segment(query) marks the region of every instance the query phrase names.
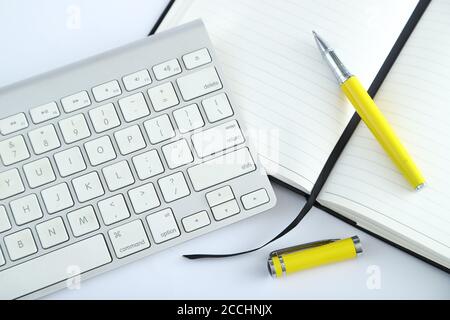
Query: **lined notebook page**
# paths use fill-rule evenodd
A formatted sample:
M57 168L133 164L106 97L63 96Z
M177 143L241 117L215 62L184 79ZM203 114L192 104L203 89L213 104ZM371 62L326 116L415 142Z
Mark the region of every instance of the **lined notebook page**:
M226 79L231 88L236 106L243 115L262 162L269 173L307 192L311 189L328 157L353 113L353 109L346 101L330 71L321 58L311 33L313 29L334 45L343 61L348 64L366 86L370 85L418 1L402 0L395 1L383 0L319 0L315 1L283 0L274 1L266 0L195 0L176 2L161 26L160 30L201 17L205 23L222 65Z
M414 192L377 143L365 125L361 123L352 137L327 182L319 198L320 202L336 208L350 216L356 215L356 220L379 229L389 237L396 237L398 242L408 248L418 251L450 268L450 17L450 2L445 0L433 0L411 36L377 94L376 101L423 172L428 184L421 192Z

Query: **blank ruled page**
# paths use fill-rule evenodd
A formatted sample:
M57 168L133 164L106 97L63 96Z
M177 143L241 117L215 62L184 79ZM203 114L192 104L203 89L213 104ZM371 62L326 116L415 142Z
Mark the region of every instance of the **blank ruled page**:
M433 0L411 36L377 94L376 101L421 169L427 181L427 186L419 192L413 191L370 133L366 126L361 123L337 163L320 196L320 202L337 210L359 222L370 229L375 228L389 239L398 243L450 268L450 2L445 0Z
M353 109L347 102L330 71L321 58L311 33L314 29L334 46L342 59L359 77L366 86L370 85L418 1L400 0L395 1L383 0L318 0L314 1L284 0L195 0L176 2L160 28L163 29L201 17L205 23L222 65L236 104L242 114L261 159L269 173L307 192L311 189L327 159L353 113Z

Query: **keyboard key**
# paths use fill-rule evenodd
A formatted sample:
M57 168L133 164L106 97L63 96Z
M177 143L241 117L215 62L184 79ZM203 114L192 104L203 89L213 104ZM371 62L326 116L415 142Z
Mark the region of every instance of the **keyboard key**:
M173 114L178 128L181 133L185 133L196 129L204 126L204 122L199 110L196 104L191 105L187 106L174 111Z
M25 189L22 180L17 169L14 169L6 171L0 173L0 201L10 197L18 194L26 190Z
M190 192L183 174L180 171L171 175L165 177L158 180L158 183L165 201L167 202L171 202L186 196L190 194Z
M43 248L46 249L57 245L67 241L69 238L63 221L61 217L58 217L36 225L36 230Z
M6 210L4 206L0 205L0 233L1 233L8 230L12 227L7 214Z
M157 80L162 80L177 74L181 73L181 68L179 64L177 59L173 59L157 65L153 67L153 71Z
M0 132L2 135L6 135L23 129L28 127L28 122L24 113L20 113L0 120Z
M127 91L131 91L144 86L151 84L152 81L150 76L148 70L144 69L126 76L122 79L124 84Z
M80 172L86 169L86 165L80 150L79 147L74 147L55 154L54 158L61 176L64 177Z
M137 188L131 189L128 193L130 199L134 210L137 214L139 214L151 209L158 207L160 203L159 199L156 193L155 187L152 183L148 183Z
M204 109L209 122L212 123L223 119L229 117L233 115L233 111L229 101L225 93L221 93L214 96L203 100L202 103Z
M90 110L89 113L94 129L98 133L100 133L116 127L120 125L120 121L114 106L112 103L109 103Z
M245 140L242 133L240 128L236 120L230 121L192 135L191 139L198 156L202 158L238 145L244 142Z
M177 83L183 98L186 102L193 99L207 94L213 92L222 88L222 84L218 75L214 67L209 67L190 74L177 79Z
M59 121L59 125L64 139L67 144L75 142L81 140L90 136L91 134L89 129L85 118L83 114L79 114L72 117Z
M72 180L72 183L79 202L85 202L100 196L104 194L104 190L101 182L97 173L95 171L90 173L82 176Z
M183 218L182 221L183 226L186 232L191 232L199 229L210 224L210 219L207 212L205 211L201 211L199 212Z
M136 125L123 129L114 133L114 136L118 145L121 154L126 155L146 147L146 144L139 127Z
M104 221L105 225L110 225L128 218L130 217L129 211L124 199L123 195L120 194L104 200L103 200L98 203L99 210Z
M30 155L24 139L21 135L19 135L6 140L0 141L0 156L4 165L7 166L21 161L26 159L30 157Z
M73 275L68 272L72 266L76 265L77 269L77 273L83 273L111 262L111 257L103 235L97 235L90 238L70 245L12 267L0 272L0 288L8 288L8 290L0 290L0 299L12 299L19 298L25 295L56 283L64 281ZM17 281L17 279L22 278L27 275L35 275L26 278L26 281Z
M231 200L235 198L231 188L230 186L226 186L207 193L206 196L207 201L210 207L212 207L225 202Z
M242 196L241 199L243 205L246 210L248 210L269 202L269 197L266 190L264 189L260 189L255 191L248 194Z
M42 218L43 216L38 200L35 194L31 194L26 196L10 202L10 207L16 223L19 226L38 219Z
M207 49L205 48L204 48L188 54L187 54L182 57L184 63L187 69L192 69L208 63L211 62L211 58Z
M221 204L211 208L212 212L213 215L216 220L222 220L231 216L239 213L240 211L238 204L236 200L231 200L229 201Z
M69 113L83 108L88 106L92 103L87 92L86 91L82 91L77 93L76 93L61 99L61 103L65 112Z
M4 265L6 262L3 254L1 248L0 249L0 266Z
M94 97L97 102L100 102L119 95L122 93L118 81L114 80L112 81L111 81L95 87L92 90Z
M43 158L24 165L23 167L25 175L29 184L31 188L35 188L46 184L50 182L55 181L56 178L52 167L50 162L48 158Z
M156 144L163 141L171 138L175 136L175 133L173 127L167 114L165 114L158 117L148 120L143 123L151 143Z
M34 151L38 155L60 147L60 141L53 125L49 125L42 127L29 132L28 134L32 146Z
M133 95L123 98L119 100L119 105L123 114L125 121L130 122L141 118L146 116L150 114L150 111L144 98L143 94L139 92Z
M169 82L152 88L148 89L148 94L154 109L157 111L161 111L179 104L179 101L174 89L172 83Z
M166 145L162 147L163 154L170 169L174 169L186 164L193 162L193 157L190 149L185 139L182 139Z
M134 179L128 164L127 161L122 161L106 167L102 169L102 171L109 189L110 191L114 191L134 183Z
M30 229L25 229L20 231L4 237L4 241L11 260L15 261L35 253L37 252L37 248L32 234ZM17 283L17 278L15 278L12 287L15 287ZM0 273L0 277L3 276L3 272ZM32 270L32 274L37 270ZM24 276L22 274L17 276Z
M256 170L256 167L250 154L248 148L243 148L238 150L237 150L207 161L187 169L190 178L194 188L197 192L207 188Z
M44 203L48 213L51 214L58 212L73 206L73 200L70 192L66 183L62 183L43 190L41 193Z
M111 230L108 233L115 252L117 257L121 258L143 250L151 246L147 236L142 223L140 220L135 220L131 222Z
M169 208L149 215L146 219L153 237L154 241L158 244L180 236L180 232L173 214L172 210Z
M32 120L35 124L38 124L57 117L60 115L60 112L56 103L57 102L52 102L30 109L30 113Z
M70 226L75 237L79 237L99 229L100 227L96 216L94 210L92 206L88 206L77 210L70 212L67 216Z
M157 151L155 150L151 150L139 155L132 158L133 163L137 172L139 179L143 180L157 175L165 171Z
M104 136L85 143L84 145L90 161L93 166L95 166L106 162L112 160L116 158L116 154L113 147L109 136Z

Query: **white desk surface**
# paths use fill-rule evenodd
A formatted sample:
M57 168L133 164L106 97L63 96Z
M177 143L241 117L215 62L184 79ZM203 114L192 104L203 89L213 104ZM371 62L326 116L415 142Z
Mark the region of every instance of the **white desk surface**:
M47 297L51 299L106 299L110 298L161 299L216 299L333 299L358 298L362 299L381 298L429 298L450 299L450 278L446 273L376 239L317 209L313 209L296 229L270 246L250 255L218 260L188 261L180 256L185 253L225 252L250 248L269 239L290 222L305 202L304 198L279 186L275 186L279 204L273 210L220 230L82 283L80 290L63 290ZM0 0L0 24L2 47L0 58L0 86L8 84L146 36L168 0L100 1L76 0L14 1ZM273 280L268 274L266 266L267 255L273 249L325 238L348 237L356 234L360 236L365 253L356 260L319 268L300 273L283 280Z

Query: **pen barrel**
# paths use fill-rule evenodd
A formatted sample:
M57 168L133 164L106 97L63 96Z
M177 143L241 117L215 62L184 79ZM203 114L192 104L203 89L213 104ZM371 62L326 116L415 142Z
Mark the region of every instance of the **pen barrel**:
M385 151L396 165L403 175L414 188L419 189L424 185L425 180L417 166L400 140L391 126L357 78L353 75L341 85L342 89L354 107L361 118L375 137Z
M328 244L279 255L271 257L271 262L274 266L273 271L274 276L279 277L307 269L313 268L319 266L339 262L357 257L357 253L362 252L360 248L359 239L355 237L335 241Z

